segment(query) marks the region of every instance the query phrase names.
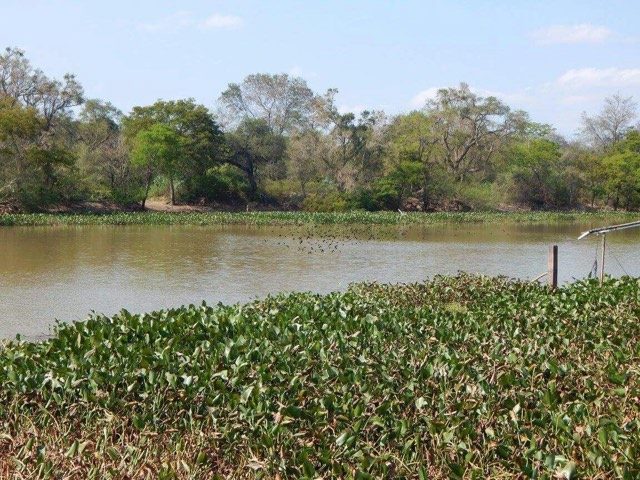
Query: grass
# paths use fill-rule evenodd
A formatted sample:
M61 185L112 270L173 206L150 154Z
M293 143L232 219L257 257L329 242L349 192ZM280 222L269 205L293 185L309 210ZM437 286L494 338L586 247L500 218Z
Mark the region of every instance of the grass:
M9 342L0 352L0 477L23 478L403 478L640 478L640 281L631 278L609 279L601 289L593 280L574 283L552 293L540 284L462 275L408 285L359 284L342 293L280 295L242 306L188 306L139 316L123 312L111 318L94 317L84 322L57 326L53 338L39 343Z
M462 212L410 213L353 211L342 213L276 212L259 212L233 213L229 212L187 213L128 212L102 214L10 214L0 215L0 226L85 225L218 225L241 224L245 225L356 224L387 225L424 225L448 223L580 223L606 222L615 223L636 220L640 214L627 212L599 212L595 213L579 212Z

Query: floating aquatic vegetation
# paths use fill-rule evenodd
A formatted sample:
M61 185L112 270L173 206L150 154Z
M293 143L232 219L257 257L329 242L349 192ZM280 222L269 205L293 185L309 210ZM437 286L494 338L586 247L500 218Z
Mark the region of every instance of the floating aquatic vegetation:
M403 225L426 225L448 223L553 223L563 222L584 223L620 222L637 219L638 215L630 212L600 212L596 213L578 212L457 212L411 213L353 211L340 213L284 212L200 212L178 213L152 212L125 212L101 214L8 214L0 215L0 226L74 225L98 225L226 225L231 224L254 225L289 225L312 224L321 225L340 224Z
M13 341L0 348L0 476L66 478L229 478L639 478L640 470L640 282L634 278L609 279L601 289L595 281L581 281L551 292L544 286L504 279L459 275L408 285L355 284L347 292L322 295L300 293L275 296L243 306L189 306L137 316L124 311L110 318L95 316L83 322L57 325L52 339L37 343Z

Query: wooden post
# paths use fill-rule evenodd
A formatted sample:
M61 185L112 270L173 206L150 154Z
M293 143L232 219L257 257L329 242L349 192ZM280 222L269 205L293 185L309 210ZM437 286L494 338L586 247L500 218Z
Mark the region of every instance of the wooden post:
M602 234L601 254L600 271L600 286L602 286L604 281L605 263L606 240L606 234Z
M549 247L548 264L548 272L547 277L549 286L553 289L557 288L558 274L558 245L553 245Z

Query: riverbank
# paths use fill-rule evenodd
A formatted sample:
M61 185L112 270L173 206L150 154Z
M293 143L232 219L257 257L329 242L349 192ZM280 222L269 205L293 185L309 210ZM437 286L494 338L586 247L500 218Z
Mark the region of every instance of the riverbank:
M281 295L242 306L190 306L138 316L124 312L111 318L95 317L83 323L58 326L52 339L39 343L9 343L0 350L0 476L30 478L47 473L52 477L103 478L114 473L121 477L188 478L311 478L332 476L343 478L486 478L527 477L636 478L640 473L639 377L640 325L637 321L640 283L637 279L608 280L601 289L595 281L573 283L552 294L541 285L495 278L457 276L411 285L355 285L345 293Z
M636 220L640 217L640 213L634 212L444 212L424 213L376 212L356 211L327 213L266 211L254 212L147 212L88 213L84 214L59 213L7 214L0 215L0 226L79 225L247 225L348 225L352 224L373 225L426 225L450 223L484 223L491 224L514 223L548 224L561 223L602 224L606 225Z

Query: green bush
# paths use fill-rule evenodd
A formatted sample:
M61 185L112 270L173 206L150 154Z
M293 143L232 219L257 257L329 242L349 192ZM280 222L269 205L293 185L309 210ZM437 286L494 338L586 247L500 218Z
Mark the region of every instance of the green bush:
M178 191L180 200L187 202L196 202L200 200L222 202L222 203L247 202L247 197L248 185L240 171L235 167L228 165L222 165L209 170L205 176L200 177L196 177L182 183Z
M456 198L464 204L469 206L472 210L479 211L489 211L499 209L502 198L492 183L468 183L460 186L457 190Z
M289 179L272 180L268 179L263 182L264 194L275 203L282 206L290 208L300 208L304 199L304 197L300 191L300 186L295 180Z
M325 194L319 193L312 193L307 195L302 202L302 209L306 211L317 212L344 212L350 209L348 198L343 194L339 192L329 192Z

